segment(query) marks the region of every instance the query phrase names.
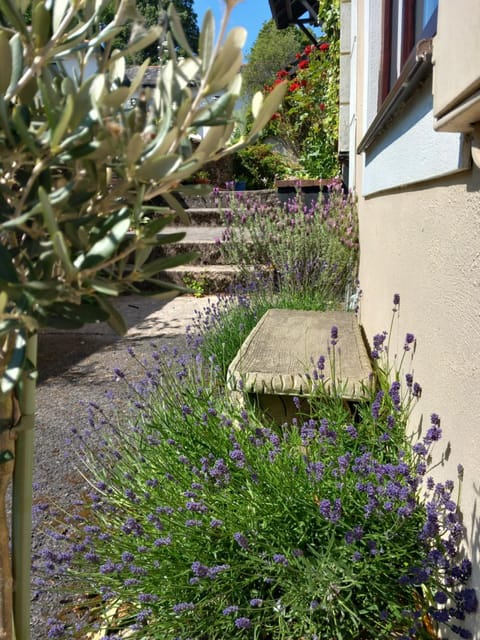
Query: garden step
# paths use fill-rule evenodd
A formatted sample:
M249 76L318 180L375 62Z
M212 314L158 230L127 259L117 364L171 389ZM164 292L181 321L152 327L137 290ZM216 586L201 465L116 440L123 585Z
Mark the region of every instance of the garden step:
M187 264L164 271L160 275L162 280L190 289L194 295L200 296L223 293L230 291L239 278L239 268L232 265L222 265L218 264L210 265L203 265Z
M233 191L213 189L209 194L199 195L183 195L182 197L188 208L207 208L228 207L232 198L244 201L253 200L261 202L265 204L278 204L278 195L276 189L237 191Z
M226 227L214 226L191 226L187 227L179 226L165 227L162 233L174 233L181 232L185 233L185 237L181 240L177 242L156 246L154 252L156 257L169 256L191 252L196 252L198 255L193 264L223 264L223 259L219 244Z
M190 220L192 225L201 226L220 226L224 221L224 213L227 208L211 207L195 207L185 210ZM173 222L177 224L181 223L179 216L176 216Z

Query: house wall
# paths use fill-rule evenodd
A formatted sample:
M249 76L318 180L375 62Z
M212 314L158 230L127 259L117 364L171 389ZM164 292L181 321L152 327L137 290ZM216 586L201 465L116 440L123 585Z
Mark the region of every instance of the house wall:
M399 293L401 297L398 325L393 334L393 344L401 354L405 332L413 332L417 338L414 368L415 379L423 386L423 393L412 417L411 428L416 429L422 416L427 429L430 413L439 413L444 436L434 454L438 465L432 473L439 479L457 479L457 463L463 463L465 470L461 499L461 506L468 532L467 551L474 565L472 584L480 590L480 171L464 154L468 139L450 138L453 148L446 147L446 133L433 132L433 115L420 122L432 108L432 98L424 90L412 98L412 102L398 113L370 150L356 155L353 187L358 195L360 230L360 266L359 277L361 290L360 319L368 338L390 327L393 293ZM357 4L357 63L351 72L356 74L356 113L350 115L357 123L355 145L359 144L371 119L372 92L378 79L368 75L374 65L371 59L371 45L368 41L368 21L378 13L379 0L360 0ZM409 140L409 150L403 149L411 127L428 127L429 147L418 134ZM469 616L468 625L476 639L480 640L480 616ZM393 160L391 165L378 162L372 175L373 164L381 149L387 150ZM395 163L396 151L401 149L404 155ZM405 172L397 170L399 161L405 162ZM420 162L417 180L411 171ZM374 174L388 171L387 179ZM376 183L382 187L366 188Z

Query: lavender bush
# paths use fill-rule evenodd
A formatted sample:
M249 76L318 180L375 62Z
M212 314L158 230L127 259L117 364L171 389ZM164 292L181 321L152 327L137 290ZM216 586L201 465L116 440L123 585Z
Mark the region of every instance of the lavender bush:
M332 181L326 197L313 205L305 206L300 195L284 205L263 205L236 195L232 197L225 212L226 229L221 247L226 260L241 267L245 275L250 275L252 267L272 273L274 285L278 290L288 291L298 299L304 292L320 291L323 299L333 302L344 301L346 290L353 285L356 275L358 244L358 228L355 203L352 196L344 197L339 181Z
M441 437L440 417L432 414L428 430L415 443L405 434L409 413L422 391L410 372L400 375L414 349L415 337L407 333L400 359L389 353L389 333L375 335L372 355L379 386L363 401L350 408L336 392L326 394L325 359L321 354L312 372L311 412L283 425L266 424L253 411L237 409L226 394L214 359L205 363L200 356L154 351L143 382L129 382L120 370L116 375L131 395L134 411L117 425L106 418L100 407L90 406L89 429L101 432L105 447L101 450L82 434L75 433L78 449L93 490L70 514L60 513L51 549L45 549L38 564L47 574L63 574L86 603L97 602L94 616L85 608L52 621L49 638L85 638L88 630L97 629L96 637L184 639L249 638L257 640L429 638L440 622L463 638L472 637L462 621L478 607L475 592L466 587L472 564L459 551L464 531L454 496L454 482L436 483L429 475L430 456ZM333 362L343 339L334 326L326 355Z

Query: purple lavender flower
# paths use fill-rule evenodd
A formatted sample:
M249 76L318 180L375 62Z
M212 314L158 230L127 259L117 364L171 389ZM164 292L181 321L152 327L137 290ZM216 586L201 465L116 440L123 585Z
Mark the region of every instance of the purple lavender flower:
M196 501L187 501L185 508L189 511L199 513L205 513L208 511L208 507L204 504L200 502Z
M263 604L263 600L260 598L254 598L250 600L250 606L253 607L261 607Z
M389 390L389 394L393 404L394 408L398 411L400 410L401 406L400 390L401 386L398 381L394 381L391 385Z
M331 329L331 342L332 346L335 346L337 344L338 340L338 327L336 326L332 326Z
M239 468L244 468L245 466L246 459L244 454L238 443L236 443L233 450L229 453L230 458L234 461L236 466Z
M187 519L185 522L185 526L188 528L201 527L203 523L201 520L195 519Z
M307 474L317 482L321 480L324 474L324 470L325 468L323 462L317 461L319 462L309 462L306 467Z
M156 602L158 599L158 595L149 593L139 593L138 598L139 602L144 603L149 603Z
M225 616L238 612L239 608L237 605L230 605L223 609L222 614Z
M223 564L221 565L217 565L208 569L208 577L212 580L216 578L218 574L228 570L229 568L230 570L230 565L228 564Z
M279 564L284 566L288 566L288 561L284 554L283 554L278 553L273 555L273 560L275 564Z
M222 526L223 525L223 521L215 518L210 521L210 527L213 528L217 528Z
M252 625L251 621L249 618L245 617L240 617L236 619L235 620L235 626L239 629L250 629Z
M178 614L182 613L186 611L190 611L194 610L195 606L194 603L190 602L181 602L176 604L172 606L174 613Z
M415 337L414 334L410 333L407 333L405 338L404 349L406 351L410 350L411 347L409 346L415 341Z
M50 639L54 640L64 638L64 634L66 630L66 625L56 619L50 618L47 621L47 625L49 626L47 636Z
M358 437L358 433L356 428L353 425L349 424L351 425L347 425L345 429L347 434L353 439L355 439Z
M382 404L383 396L384 398L384 393L383 391L379 391L376 396L371 408L371 414L374 420L378 420Z
M233 538L234 536L234 539L241 548L247 550L249 547L249 543L247 538L240 532L235 532Z
M137 624L143 625L147 623L149 618L152 614L152 609L148 608L142 610L137 614L136 619Z
M198 561L196 561L192 563L191 567L192 571L196 577L202 578L207 577L209 573L209 569L207 566L203 565Z
M397 293L395 293L393 297L393 302L394 306L398 306L400 303L400 295Z
M331 511L331 504L329 500L327 499L322 499L319 504L318 506L320 514L326 519L330 519Z

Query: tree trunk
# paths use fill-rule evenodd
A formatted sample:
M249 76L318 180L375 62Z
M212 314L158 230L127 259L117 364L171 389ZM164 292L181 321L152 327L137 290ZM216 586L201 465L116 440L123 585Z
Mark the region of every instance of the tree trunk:
M26 349L26 365L23 369L19 395L19 402L21 418L15 430L18 435L16 450L16 464L13 477L12 514L12 554L14 583L13 604L14 631L16 640L30 640L31 570L32 502L32 489L34 458L34 428L37 374L37 351L38 337L37 333L28 335Z
M13 640L13 582L9 543L9 528L7 519L6 502L7 491L14 472L15 435L12 429L16 421L16 402L13 391L0 395L0 640Z

